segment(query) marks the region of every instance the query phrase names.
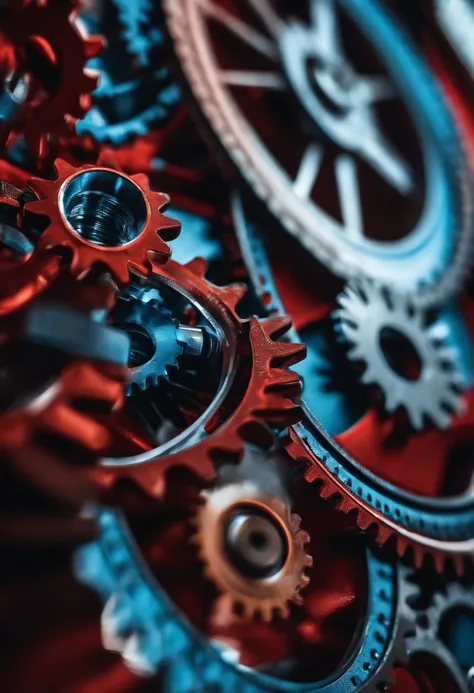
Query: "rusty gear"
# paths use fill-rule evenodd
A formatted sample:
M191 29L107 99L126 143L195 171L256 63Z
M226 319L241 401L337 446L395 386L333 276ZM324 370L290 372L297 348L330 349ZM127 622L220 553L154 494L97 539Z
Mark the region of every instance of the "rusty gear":
M300 529L301 517L291 513L290 500L280 480L276 466L270 466L275 460L260 451L246 449L243 461L238 465L225 465L219 468L215 487L201 493L202 502L198 507L195 519L197 533L193 538L205 567L205 575L215 583L222 592L230 596L234 604L240 606L245 616L250 617L260 614L265 621L270 621L276 614L289 617L289 601L300 605L303 601L300 591L310 582L306 571L312 566L312 559L305 549L310 540L308 533Z
M160 211L169 201L167 194L150 191L148 179L143 173L130 176L101 164L101 159L96 166L88 165L76 168L58 158L54 164L59 177L54 182L33 177L29 182L29 187L41 198L25 204L25 211L45 216L49 219L49 224L39 239L37 246L38 250L65 248L71 250L70 269L74 276L81 277L88 273L93 265L100 263L107 268L122 286L129 282L129 268L147 277L151 271L150 256L157 262L166 262L171 251L163 239L170 240L179 235L180 223L163 215Z
M196 258L185 266L171 260L162 267L154 266L155 273L151 278L157 286L161 282L184 293L195 304L205 307L221 331L221 347L224 359L228 360L230 383L205 425L204 435L198 436L196 430L185 431L166 445L139 456L121 459L109 458L103 461L105 480L111 481L118 476L131 477L150 494L158 496L164 493L165 472L172 466L186 466L203 479L211 480L215 474L213 459L217 451L223 451L238 458L243 454L245 436L250 436L253 442L268 441L268 424L285 426L300 419L300 406L294 401L300 390L299 375L286 369L304 358L305 346L300 344L272 341L286 332L290 325L290 320L284 316L260 321L255 316L246 321L238 317L236 307L246 290L240 283L223 287L215 286L205 279L206 264L203 258Z
M12 95L13 116L3 122L3 145L23 134L33 156L44 156L49 146L50 136L58 139L72 136L75 122L84 115L90 105L90 95L97 85L97 78L87 73L85 68L87 61L97 55L102 46L102 39L97 36L87 36L77 17L76 3L65 0L51 0L47 3L36 0L31 0L20 13L13 10L2 10L0 26L0 50L3 56L3 63L8 73L4 77ZM32 82L37 80L30 72L29 61L34 68L37 63L47 63L48 80L52 83L47 85L35 85L41 92L39 99L31 95ZM27 56L32 51L34 56Z

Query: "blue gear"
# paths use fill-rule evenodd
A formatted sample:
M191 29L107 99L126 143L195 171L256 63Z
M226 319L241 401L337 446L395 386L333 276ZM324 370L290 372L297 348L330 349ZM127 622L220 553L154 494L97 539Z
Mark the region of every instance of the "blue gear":
M178 340L178 328L173 319L170 312L160 304L159 300L155 298L153 289L144 291L131 287L130 291L126 289L121 293L109 319L114 325L123 330L129 335L131 344L130 354L138 359L137 365L130 365L130 377L126 394L133 394L137 389L144 390L158 385L159 378L166 378L168 366L177 366L177 357L181 355L183 350Z
M239 669L220 656L218 649L199 635L179 612L165 592L155 580L144 563L123 516L119 511L108 508L92 508L89 513L97 518L100 529L99 539L77 550L75 558L75 573L78 579L97 591L106 605L102 621L103 631L112 630L106 638L114 648L119 649L130 668L149 675L160 674L160 690L164 693L195 693L200 690L216 693L318 693L374 693L390 680L395 659L403 658L407 624L402 607L406 599L402 576L395 564L382 561L369 551L367 555L368 595L367 618L351 658L330 678L317 683L295 683L276 679L246 668Z
M470 494L445 500L413 495L386 482L364 469L363 460L353 460L331 437L356 421L349 397L327 388L327 376L321 377L320 364L326 361L327 345L319 336L317 340L311 338L307 340L308 358L296 367L303 378L304 386L303 392L305 415L303 422L295 426L296 431L332 475L358 496L377 513L381 513L401 527L418 533L422 536L450 542L466 541L472 538L474 531L474 499ZM281 314L285 312L273 280L261 233L257 226L248 222L238 198L234 202L234 217L242 250L257 297L269 294L271 298L270 310ZM447 305L437 318L436 324L444 325L450 342L456 349L460 372L468 388L474 384L474 348L465 323L457 305ZM302 341L294 329L289 336L296 341Z
M136 35L135 32L147 15L146 3L135 8L136 3L123 3L116 0L119 18L128 20L124 32L127 46L123 42L110 41L97 58L89 60L88 67L98 72L100 76L99 85L93 95L93 104L83 119L76 124L76 131L79 136L91 136L97 143L108 143L117 146L138 136L147 135L152 125L162 125L167 121L176 105L180 100L180 91L172 79L165 64L162 32L156 29ZM92 33L101 33L101 22L84 15L83 19ZM137 59L139 69L133 69L133 60L127 52L127 47Z

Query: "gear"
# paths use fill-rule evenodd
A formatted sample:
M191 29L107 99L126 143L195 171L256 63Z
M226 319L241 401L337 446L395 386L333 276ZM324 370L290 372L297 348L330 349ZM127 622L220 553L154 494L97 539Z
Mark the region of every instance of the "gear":
M312 558L307 553L305 547L310 540L308 533L300 529L301 518L290 510L290 500L278 476L277 459L256 450L246 449L242 463L236 466L223 465L218 469L215 487L202 493L203 503L198 506L195 520L197 531L194 539L205 566L205 573L223 593L231 596L235 605L242 607L244 616L251 617L259 614L268 622L277 614L285 617L289 616L288 602L302 603L301 591L309 582L307 571L312 564Z
M237 284L223 287L215 286L205 279L206 262L201 258L197 258L186 265L181 265L171 260L164 266L154 266L154 273L149 280L152 285L173 287L206 313L220 335L222 356L225 370L218 393L201 418L166 445L129 458L110 458L103 461L104 481L112 482L117 475L131 477L149 493L160 496L164 490L165 472L172 466L186 466L203 479L212 479L215 475L213 460L216 451L223 450L238 457L243 453L244 435L250 435L253 442L268 441L268 425L286 425L300 418L299 406L294 401L300 390L300 382L298 376L286 368L304 358L305 350L304 345L273 341L287 330L290 324L287 318L281 317L260 321L255 318L243 321L237 316L236 307L245 292L245 286Z
M110 316L111 323L117 328L124 330L131 337L130 378L127 394L131 394L138 389L143 390L158 385L160 377L167 378L167 367L177 365L177 357L183 353L183 346L179 341L178 327L171 317L171 313L159 304L157 300L149 297L148 301L143 300L148 292L125 289L120 295L116 305Z
M0 449L5 465L5 473L9 469L21 482L21 487L10 488L7 473L3 481L6 496L2 505L6 513L0 520L3 543L31 542L76 539L91 540L91 524L77 517L85 503L97 498L100 490L90 477L90 470L107 446L109 439L107 428L95 419L98 410L111 410L121 404L126 368L102 363L100 369L89 360L77 360L66 365L56 377L44 380L36 389L33 384L38 378L39 370L34 371L32 364L37 363L41 353L39 346L23 344L14 345L13 361L17 358L29 358L28 367L23 366L20 374L15 366L9 369L8 347L3 347L1 404L3 411L0 415ZM47 498L61 509L62 519L53 512L49 518L42 503L43 515L35 514L35 506L27 491L28 507L22 510L25 486L36 489L42 498ZM28 374L30 386L22 393L22 386ZM16 499L14 509L9 509L12 499ZM80 403L88 401L87 411ZM48 362L39 364L43 368L48 368Z
M448 564L453 566L458 574L462 574L474 555L474 508L472 494L468 493L455 498L440 499L412 494L385 481L363 467L361 463L353 458L307 413L303 423L294 427L287 450L294 459L306 467L305 476L309 482L316 482L322 498L335 500L334 507L345 514L352 513L362 531L373 530L372 536L377 544L384 545L393 537L397 552L401 557L407 554L418 569L428 559L432 560L437 571L442 572Z
M344 279L364 275L410 292L417 305L438 305L457 292L469 272L472 247L472 216L466 159L456 123L424 58L378 0L313 0L300 5L297 14L271 0L213 4L211 10L196 0L165 0L167 23L183 73L201 110L229 159L282 224L321 262ZM348 57L360 52L359 42L364 45L382 74L367 76L363 65L352 64ZM405 124L397 133L382 124L384 109L399 112ZM338 202L326 194L334 176L339 194ZM347 22L360 34L352 43L343 28ZM374 206L375 186L383 203ZM400 208L408 226L400 229ZM402 129L412 144L399 140ZM389 198L397 214L387 213ZM296 122L297 131L292 139L287 137ZM237 40L241 50L231 50ZM245 61L235 59L243 53Z
M3 108L2 131L4 144L23 134L33 156L44 156L49 146L49 137L66 138L72 134L74 124L85 112L90 104L90 94L97 84L97 79L86 72L85 67L87 61L97 55L102 46L102 39L97 36L86 36L77 19L77 11L72 10L75 2L51 0L47 3L36 0L28 3L21 13L3 10L1 18L0 47L7 61L10 71L6 77L7 94L11 98L7 109ZM35 70L43 71L44 85L35 74Z
M98 539L76 551L75 572L77 578L100 593L105 605L102 617L102 637L106 649L120 652L128 667L141 676L161 675L162 693L193 693L197 690L208 689L219 693L231 690L236 693L267 693L276 691L296 693L346 693L349 689L355 693L376 693L387 688L393 678L394 665L406 661L406 637L414 630L404 607L411 587L404 581L404 568L378 558L371 552L367 553L368 600L367 613L373 616L367 619L350 655L329 680L312 684L308 682L298 683L285 681L235 665L221 657L218 648L198 634L180 614L164 590L151 576L123 516L116 510L99 506L90 513L98 522L101 530Z
M456 582L446 582L435 592L429 605L422 609L412 608L411 618L417 625L415 634L406 640L409 657L408 670L412 661L424 660L429 668L423 669L423 679L428 679L437 691L454 690L460 693L471 693L474 680L474 673L471 641L472 633L472 615L474 611L474 591L472 586L466 586ZM436 660L441 665L443 674L440 678L435 665ZM466 616L471 627L467 632L463 632ZM436 676L436 680L431 679L432 672Z
M375 286L367 281L358 281L348 285L336 300L340 308L334 314L337 327L348 345L347 357L352 361L364 363L365 369L360 379L366 385L377 385L383 394L385 411L392 413L401 408L405 410L411 423L416 430L423 427L425 417L440 428L449 427L452 414L460 413L463 408L461 391L466 385L457 363L456 346L448 344L449 336L446 326L434 323L428 326L425 313L414 306L409 299L384 288ZM413 363L400 363L405 354ZM409 374L410 365L414 372Z
M65 247L71 251L70 268L73 274L80 277L88 273L94 264L99 263L106 266L121 285L128 284L130 268L147 277L151 270L150 257L153 253L154 262L165 262L171 251L163 239L170 240L179 235L180 223L162 215L160 211L169 201L167 195L150 191L147 176L139 174L130 177L113 169L101 165L100 159L97 166L86 165L76 168L57 158L55 165L58 175L56 181L48 181L37 178L30 180L29 186L41 199L25 204L25 212L48 216L49 224L38 240L37 250L47 250Z

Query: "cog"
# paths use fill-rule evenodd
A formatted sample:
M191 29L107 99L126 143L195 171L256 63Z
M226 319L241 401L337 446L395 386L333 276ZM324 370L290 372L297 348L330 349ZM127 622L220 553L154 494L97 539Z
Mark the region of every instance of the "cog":
M416 632L406 640L409 658L408 667L410 671L410 660L423 656L432 662L439 661L448 675L450 687L464 693L470 693L474 680L474 670L472 662L472 650L470 644L470 631L463 633L463 615L470 618L474 611L474 591L472 585L464 585L458 582L445 582L436 589L427 608L420 609L413 607L411 617L416 626ZM458 629L446 630L446 618L451 616L458 619ZM439 682L432 681L436 690L444 690L448 685L444 677ZM431 675L437 669L432 665L429 670L423 670L424 677L431 681ZM437 688L438 684L444 688Z
M285 333L291 323L285 316L260 321L253 317L244 321L237 315L236 306L245 293L245 286L238 284L221 287L213 285L205 279L206 262L201 258L197 258L184 266L170 259L164 266L153 265L154 272L149 281L157 286L163 283L180 291L208 314L222 333L221 342L227 372L214 402L196 423L163 448L159 447L141 455L128 458L109 458L103 461L103 480L112 483L116 476L128 476L153 495L162 495L165 488L165 472L172 466L185 466L202 478L209 480L215 476L213 457L216 451L223 450L238 457L243 453L244 435L252 433L253 443L268 439L270 425L284 426L299 419L300 409L295 400L300 390L300 378L286 368L304 358L305 350L303 345L273 340ZM236 377L238 370L243 376Z
M51 136L59 139L71 136L75 122L84 115L90 103L90 95L97 85L97 78L88 74L85 68L86 62L98 54L102 47L102 39L97 36L86 36L83 27L79 24L74 2L31 0L20 13L2 10L0 38L0 50L9 57L10 73L7 78L9 86L12 105L12 117L4 116L2 120L2 133L3 145L23 135L32 155L43 158L49 149L49 140ZM50 78L54 83L54 89L37 83L30 71L35 69L35 63L45 62L49 65ZM28 50L33 52L33 57L28 56Z
M410 292L416 305L437 306L458 292L468 275L472 256L472 210L467 161L455 119L427 62L388 11L378 0L321 0L309 3L310 22L301 23L305 8L296 20L293 12L272 1L216 2L210 11L196 0L165 0L164 5L168 27L184 77L219 146L283 226L300 241L315 258L345 280L363 275ZM380 75L367 75L359 65L352 65L345 56L353 52L339 18L343 16L359 32L359 41L376 54L374 63L383 66ZM411 152L394 132L388 133L379 116L389 101L392 108L404 110L405 132L411 131ZM329 206L321 175L332 166L339 194L339 213ZM384 200L388 194L395 206L397 226L389 230L391 216L384 204L373 205L375 176ZM411 220L403 230L399 224L401 207ZM245 54L245 70L235 56ZM230 51L235 41L240 42L241 51ZM295 137L288 142L288 132L297 127ZM293 118L283 117L293 106ZM411 155L418 149L418 162ZM263 127L270 119L272 129Z
M224 594L230 595L235 606L241 606L244 616L253 617L260 614L266 622L276 616L289 617L289 602L302 604L300 591L310 582L306 571L312 566L312 559L304 547L310 540L308 533L300 529L301 518L290 510L290 500L279 478L277 468L269 465L277 459L256 450L246 449L242 462L236 466L223 465L218 469L216 483L210 490L202 492L202 503L198 506L195 519L196 533L193 538L205 567L205 575L215 583Z
M112 324L120 329L124 329L131 338L131 355L130 378L126 394L132 394L136 389L145 390L159 384L159 378L167 378L167 368L171 366L177 366L177 357L183 353L183 347L178 338L178 328L170 313L155 299L148 296L148 302L143 299L153 291L137 291L126 289L119 295L117 303L110 317ZM152 353L148 353L148 344L152 344Z
M366 280L350 283L337 298L339 308L334 315L337 327L348 345L347 357L352 361L364 363L365 369L360 378L365 385L377 385L383 396L385 410L392 414L399 409L405 410L414 429L422 429L425 417L441 429L449 426L452 415L463 411L462 389L464 380L458 366L455 346L449 344L448 328L444 325L427 324L425 312L414 306L408 298L382 287L377 287ZM404 348L416 363L393 365L393 358L399 360ZM417 371L411 375L402 371L411 365ZM390 344L394 350L399 353L392 356L389 350Z
M231 690L235 693L265 693L288 690L288 683L243 667L235 666L221 657L219 649L196 632L177 609L161 586L151 576L124 517L119 511L105 507L90 508L90 516L96 518L100 528L97 540L78 549L75 559L75 573L78 579L99 593L105 605L102 617L102 639L106 649L120 652L128 668L142 676L162 675L162 693L192 693L205 687L220 693ZM358 693L379 693L387 688L393 680L394 664L407 662L406 638L415 630L404 607L409 593L402 566L379 559L370 550L367 554L368 597L367 612L374 615L368 619L351 655L329 681L291 684L292 693L344 693L348 690Z
M76 168L58 158L54 164L59 177L54 182L35 178L29 180L29 187L41 198L24 205L25 212L46 216L49 220L49 224L37 243L38 250L53 250L64 247L71 251L70 270L74 276L83 277L97 263L104 264L121 285L129 283L129 270L133 269L145 277L151 272L150 255L154 257L154 262L166 262L171 251L163 239L171 240L179 234L180 223L163 215L160 211L169 201L168 195L150 191L148 177L140 173L130 177L125 174L101 165L100 159L97 166L86 165Z

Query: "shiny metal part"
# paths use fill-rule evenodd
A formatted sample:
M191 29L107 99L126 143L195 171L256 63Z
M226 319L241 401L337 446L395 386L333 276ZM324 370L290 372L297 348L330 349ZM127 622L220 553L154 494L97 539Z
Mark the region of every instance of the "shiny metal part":
M367 281L359 281L348 285L337 299L340 308L334 313L338 328L349 347L347 354L350 360L364 363L365 369L361 376L361 383L378 386L383 395L385 409L392 413L400 408L405 410L414 428L422 429L426 418L440 428L448 427L453 414L461 412L463 407L461 393L466 384L460 372L456 347L449 343L449 330L446 325L435 322L429 325L424 311L414 307L408 298L374 285Z

